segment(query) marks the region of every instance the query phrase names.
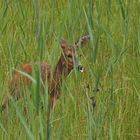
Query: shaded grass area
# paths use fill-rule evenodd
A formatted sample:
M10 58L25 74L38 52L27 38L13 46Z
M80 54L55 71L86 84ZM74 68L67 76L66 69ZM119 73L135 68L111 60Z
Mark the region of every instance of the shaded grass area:
M139 15L140 11L140 3L137 1L122 1L98 0L94 1L90 0L64 1L53 1L49 0L45 2L41 0L39 6L36 0L28 1L10 0L1 0L0 3L0 64L0 103L7 88L7 82L12 76L14 69L25 63L37 61L46 61L51 64L53 71L61 52L59 42L61 38L67 39L69 43L73 43L79 37L88 33L91 37L90 44L84 47L80 52L82 55L81 60L84 67L84 73L80 74L75 70L69 75L66 81L64 81L61 90L61 97L54 112L51 117L50 126L51 124L50 135L50 139L60 139L69 140L74 139L78 140L107 139L140 139L140 89L140 19ZM45 96L39 96L40 90L40 80L35 77L32 78L36 78L37 84L33 84L31 89L24 89L28 96L16 102L11 101L8 113L0 112L0 139L45 139L47 135L47 118L48 120L47 108L48 100L47 87ZM95 96L97 106L93 109L86 95ZM25 105L29 109L26 115L24 109ZM41 101L44 107L41 109ZM99 88L99 92L95 91Z

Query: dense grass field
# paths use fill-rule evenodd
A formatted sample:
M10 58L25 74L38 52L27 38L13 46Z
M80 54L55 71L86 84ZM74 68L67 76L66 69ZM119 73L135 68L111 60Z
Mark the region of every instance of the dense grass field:
M61 38L65 38L70 44L74 43L80 36L87 34L91 36L90 43L78 51L82 55L81 60L84 67L84 73L79 73L75 68L63 83L61 89L61 96L54 111L51 115L48 122L48 103L47 84L46 87L46 94L42 97L38 80L34 75L33 79L37 81L37 84L33 84L30 89L25 87L26 97L18 101L11 100L8 112L0 111L0 140L27 140L25 139L37 140L51 139L52 140L140 140L140 0L118 0L114 1L108 0L71 0L67 1L63 0L58 1L54 0L0 0L0 105L2 102L3 97L7 90L8 82L16 68L25 63L31 63L37 61L46 61L50 64L53 71L62 51L59 43ZM94 96L96 103L95 107L92 106L90 97ZM26 105L28 109L26 114L24 110ZM44 105L41 108L40 102Z

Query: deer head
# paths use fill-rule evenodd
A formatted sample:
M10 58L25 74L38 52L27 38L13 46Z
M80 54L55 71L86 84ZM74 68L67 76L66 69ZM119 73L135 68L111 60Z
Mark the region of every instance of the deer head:
M66 68L65 69L64 73L65 75L69 74L69 73L73 68L75 65L79 71L82 72L83 72L83 67L80 62L79 60L78 49L80 47L87 43L90 38L88 34L87 36L84 36L82 37L78 40L72 45L68 45L66 41L63 38L60 43L61 43L61 47L63 51L61 57L62 57L61 59L62 67Z

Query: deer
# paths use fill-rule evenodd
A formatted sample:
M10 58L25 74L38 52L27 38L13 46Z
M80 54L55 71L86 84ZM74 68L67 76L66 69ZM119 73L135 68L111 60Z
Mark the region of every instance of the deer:
M48 81L48 85L49 101L51 108L54 109L56 105L56 103L60 96L60 90L62 83L62 79L67 77L73 69L75 67L77 67L77 70L81 72L83 72L83 66L79 63L78 54L78 48L79 48L85 45L90 40L90 36L88 35L87 35L80 37L73 45L69 45L66 40L62 39L61 38L60 44L62 51L62 52L54 70L53 74L53 78L51 80L51 65L45 62L42 62L40 65L41 78L44 84L45 84L46 81ZM12 96L13 99L18 99L22 97L20 87L21 89L21 85L24 84L29 86L32 84L32 80L29 77L22 74L18 71L16 71L13 76L11 80L9 80L8 85L9 85L8 88L9 94L5 94L2 101L2 109L4 109L8 108L8 105L10 100L9 93L11 97ZM30 76L32 76L34 68L35 67L39 65L37 61L33 64L30 63L24 64L18 69L23 72Z

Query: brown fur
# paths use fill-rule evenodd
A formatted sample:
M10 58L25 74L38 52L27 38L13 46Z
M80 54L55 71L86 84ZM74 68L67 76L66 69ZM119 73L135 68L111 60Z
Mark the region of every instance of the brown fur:
M63 51L55 68L52 81L50 78L50 65L45 62L42 62L41 65L41 77L44 84L45 84L46 78L47 78L49 85L50 103L53 109L56 103L56 102L60 95L60 89L62 81L62 76L63 74L65 79L66 78L73 68L74 64L73 59L77 64L77 56L78 58L77 50L79 46L84 44L89 40L89 36L85 36L81 38L70 47L69 46L65 40L62 40L61 43L61 47ZM24 75L18 72L16 72L13 77L9 82L8 84L9 86L9 91L13 97L17 99L24 95L21 95L21 85L24 84L31 85L32 82L31 79ZM38 67L38 63L33 64L25 64L20 67L20 71L24 71L22 72L29 74L27 75L32 75L33 71L33 70L37 65ZM4 99L3 97L2 108L4 109L8 107L9 98L8 94L5 94Z

